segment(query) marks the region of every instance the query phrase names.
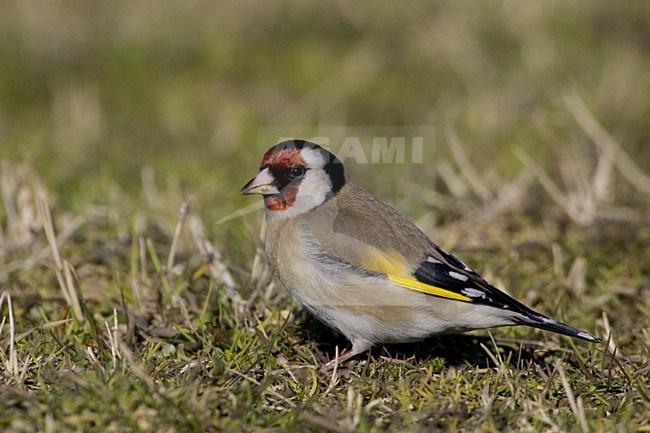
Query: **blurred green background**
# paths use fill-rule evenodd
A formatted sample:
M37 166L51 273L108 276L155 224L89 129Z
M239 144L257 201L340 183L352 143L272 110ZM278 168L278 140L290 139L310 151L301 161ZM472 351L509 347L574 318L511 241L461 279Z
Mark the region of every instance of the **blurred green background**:
M153 1L15 0L0 4L0 320L0 430L19 431L267 431L366 431L647 431L650 292L650 0L365 1ZM458 254L493 283L539 311L603 337L603 346L581 345L548 333L500 328L490 344L486 330L466 337L436 339L403 352L408 362L391 364L377 354L351 361L340 376L318 375L318 365L333 358L338 341L293 304L280 284L272 283L256 240L263 212L217 224L223 217L260 200L240 196L239 189L256 172L263 152L281 136L326 137L336 152L341 137L358 137L369 156L368 138L393 134L425 138L422 164L346 164L356 183L408 213L436 242ZM73 303L57 275L39 214L44 208L36 197L45 189L61 257L78 276L80 301ZM191 194L192 207L178 238L173 237L179 206ZM399 357L402 351L389 346L380 353Z
M447 157L444 130L457 132L477 170L512 180L524 167L512 150L521 146L547 167L568 144L587 141L563 106L562 97L575 92L646 173L650 167L649 138L650 3L646 1L615 2L605 1L493 1L325 2L313 0L288 2L216 1L115 1L107 2L23 0L3 3L0 18L0 158L12 162L27 161L34 165L60 209L83 210L89 203L111 204L111 200L136 206L141 197L143 167L151 167L161 188L175 188L180 198L192 194L206 221L215 221L251 201L238 197L239 187L255 172L263 150L276 143L262 140L266 126L293 131L298 124L309 137L320 127L391 127L424 125L435 128L434 147L425 149L425 164L409 168L349 166L360 184L394 202L404 194L384 179L395 176L429 186L436 184L435 163Z

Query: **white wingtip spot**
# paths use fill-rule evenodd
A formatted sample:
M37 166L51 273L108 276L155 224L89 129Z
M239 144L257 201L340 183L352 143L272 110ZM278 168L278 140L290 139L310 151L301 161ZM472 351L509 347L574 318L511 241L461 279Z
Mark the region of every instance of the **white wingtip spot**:
M581 331L577 333L577 336L591 341L596 341L596 338L592 335L586 332L582 331Z
M464 282L468 280L468 277L464 275L453 271L449 271L449 274L451 277Z
M460 292L464 295L470 298L483 298L487 295L482 291L477 289L471 288L465 288Z
M434 258L435 257L428 256L426 260L427 262L435 264L442 264L442 262Z

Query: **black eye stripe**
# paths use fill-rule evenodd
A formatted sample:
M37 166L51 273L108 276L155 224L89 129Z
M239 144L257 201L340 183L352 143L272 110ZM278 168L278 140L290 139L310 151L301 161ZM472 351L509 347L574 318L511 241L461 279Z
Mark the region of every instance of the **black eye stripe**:
M305 174L310 169L301 165L287 168L279 168L271 166L269 168L276 181L278 189L282 190L285 187L291 182L300 182Z

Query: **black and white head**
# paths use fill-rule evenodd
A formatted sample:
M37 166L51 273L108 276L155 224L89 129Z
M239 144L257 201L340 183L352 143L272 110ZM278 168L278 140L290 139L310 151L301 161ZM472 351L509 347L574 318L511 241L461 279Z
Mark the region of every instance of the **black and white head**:
M338 193L345 183L344 165L329 151L313 143L302 140L288 140L280 143L269 149L265 154L261 163L258 175L246 184L242 189L242 194L260 194L264 196L264 203L268 214L273 217L292 217L310 211Z

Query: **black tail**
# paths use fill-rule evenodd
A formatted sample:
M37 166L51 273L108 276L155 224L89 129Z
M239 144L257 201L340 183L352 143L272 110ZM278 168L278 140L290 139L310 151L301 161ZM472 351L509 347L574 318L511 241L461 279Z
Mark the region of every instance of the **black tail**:
M580 340L591 342L601 342L602 340L596 337L591 334L581 330L538 314L536 313L527 315L517 321L521 324L553 332L571 337Z

